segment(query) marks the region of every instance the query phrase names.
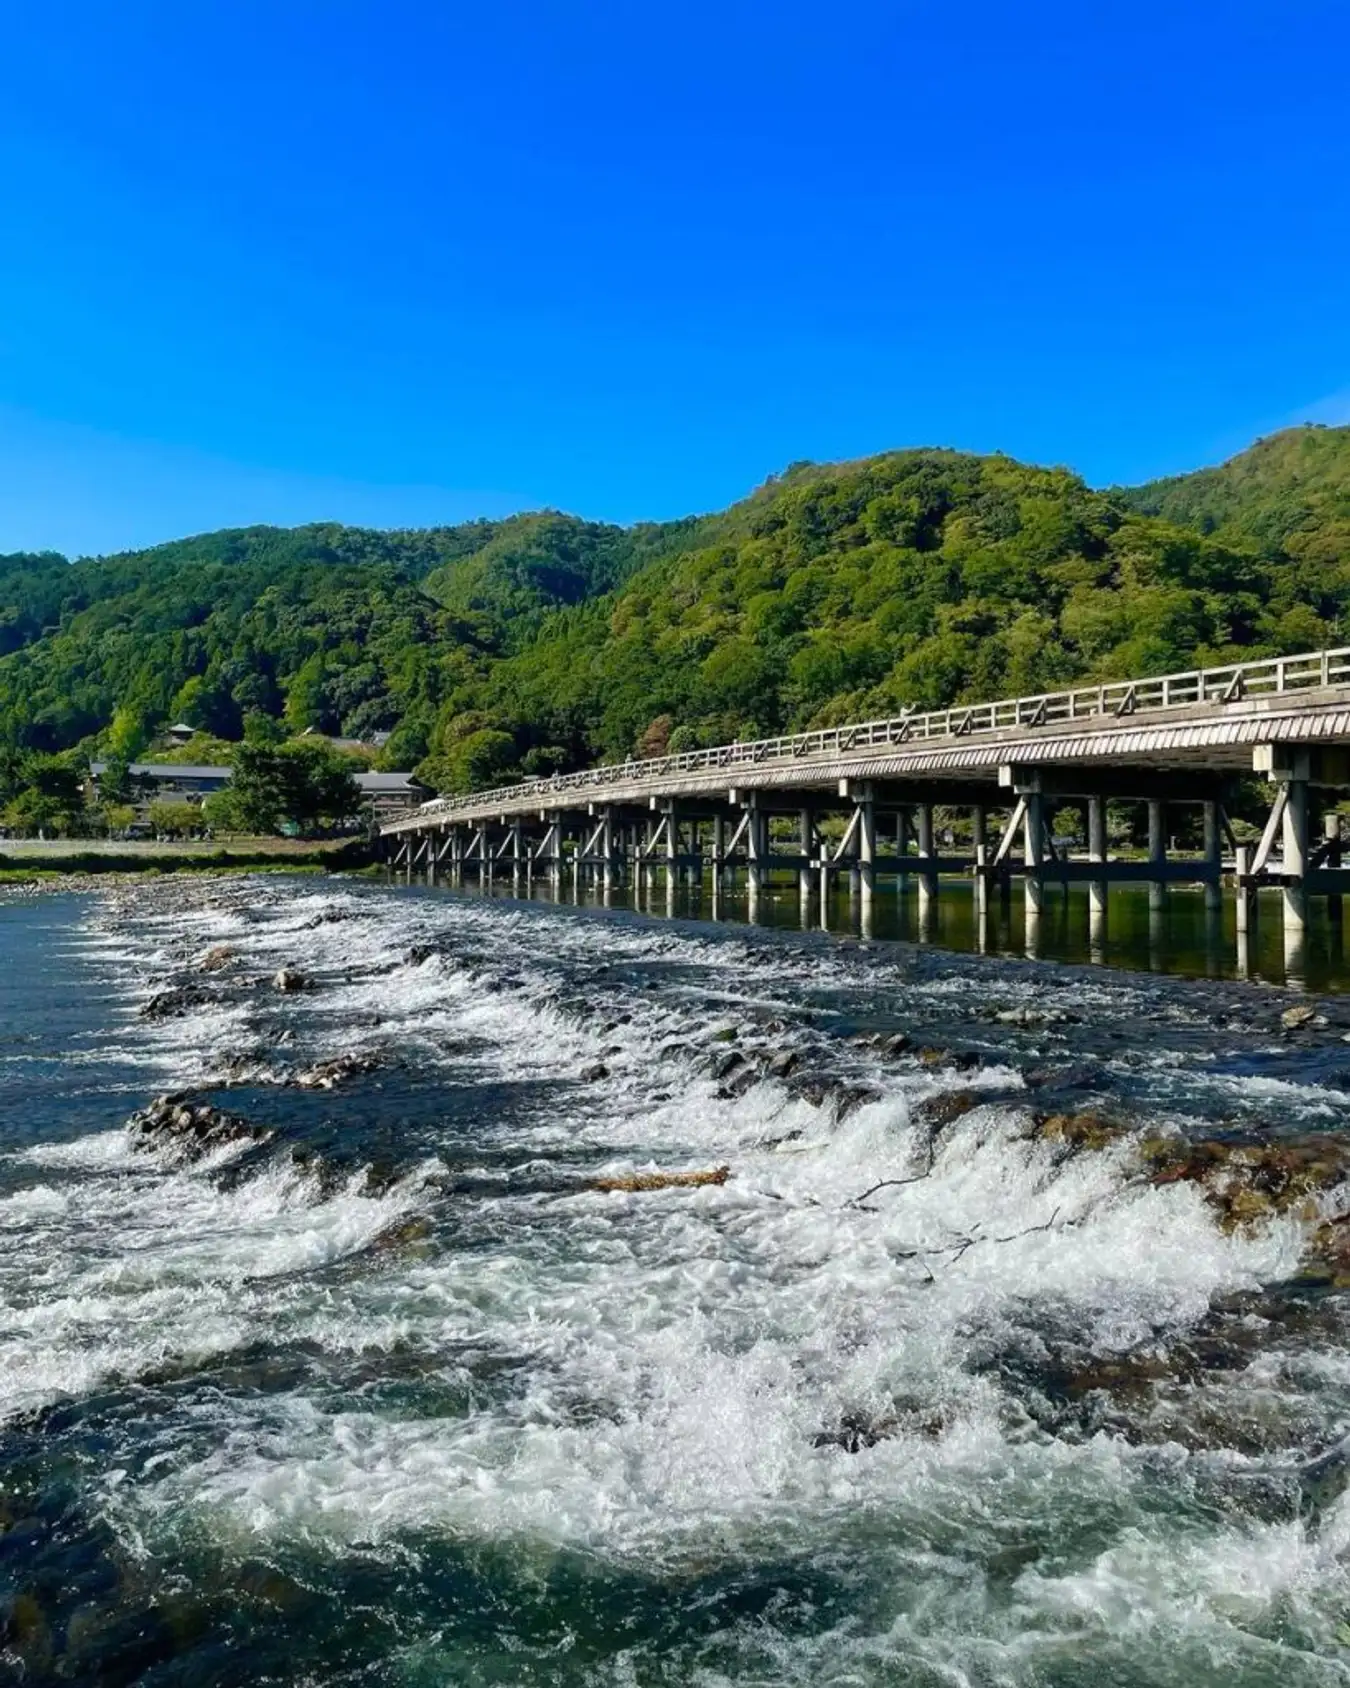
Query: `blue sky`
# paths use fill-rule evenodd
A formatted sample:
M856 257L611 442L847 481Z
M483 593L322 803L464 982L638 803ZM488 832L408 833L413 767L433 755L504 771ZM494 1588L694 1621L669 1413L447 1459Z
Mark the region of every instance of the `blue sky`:
M546 504L621 522L718 507L788 463L932 442L1072 465L1095 483L1143 478L1216 460L1290 420L1350 421L1350 124L1346 122L1350 11L1343 3L862 3L477 5L311 0L49 3L7 10L0 69L0 547L103 551L249 520L423 524Z

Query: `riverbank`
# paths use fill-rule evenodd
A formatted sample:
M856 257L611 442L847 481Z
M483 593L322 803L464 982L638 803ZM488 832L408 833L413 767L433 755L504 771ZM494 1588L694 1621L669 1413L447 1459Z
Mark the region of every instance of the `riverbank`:
M0 840L0 887L40 887L54 882L62 889L80 889L75 881L95 881L104 876L233 871L344 871L366 867L372 859L370 844L365 838L314 840L247 838L237 840L164 842L133 840Z

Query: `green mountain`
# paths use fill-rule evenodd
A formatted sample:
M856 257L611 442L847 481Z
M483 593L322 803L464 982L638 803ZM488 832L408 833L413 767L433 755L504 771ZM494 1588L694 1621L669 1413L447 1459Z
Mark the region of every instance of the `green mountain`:
M1350 605L1350 429L1300 428L1264 440L1223 466L1131 489L1094 490L1070 472L944 450L896 451L853 463L793 466L723 513L624 529L549 512L430 530L381 532L328 525L230 530L114 557L70 562L53 555L0 557L0 750L136 754L159 726L182 717L223 738L239 738L251 716L358 736L391 729L387 765L419 764L436 783L463 787L559 767L920 706L1047 689L1076 679L1141 674L1334 642Z

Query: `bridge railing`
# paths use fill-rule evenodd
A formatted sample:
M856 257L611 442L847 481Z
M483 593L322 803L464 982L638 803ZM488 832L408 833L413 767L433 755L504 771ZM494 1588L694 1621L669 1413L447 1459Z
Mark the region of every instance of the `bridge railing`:
M1056 692L908 714L883 719L612 764L460 796L433 799L418 811L422 816L470 805L481 808L497 798L522 799L574 790L585 791L630 781L657 782L670 775L754 767L769 763L835 756L857 750L979 735L1024 727L1030 728L1186 708L1207 703L1231 704L1247 698L1350 683L1350 646L1132 680L1114 681Z

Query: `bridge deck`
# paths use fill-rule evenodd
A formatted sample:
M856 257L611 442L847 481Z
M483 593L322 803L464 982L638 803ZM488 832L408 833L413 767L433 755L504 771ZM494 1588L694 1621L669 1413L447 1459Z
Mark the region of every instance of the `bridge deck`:
M593 805L648 805L653 798L725 798L728 790L763 793L768 807L792 808L789 793L831 792L843 781L997 784L999 769L1011 765L1234 773L1251 770L1253 747L1271 743L1312 746L1350 745L1350 647L886 719L598 768L457 797L440 798L380 829L386 837L431 830L448 824L563 812Z

